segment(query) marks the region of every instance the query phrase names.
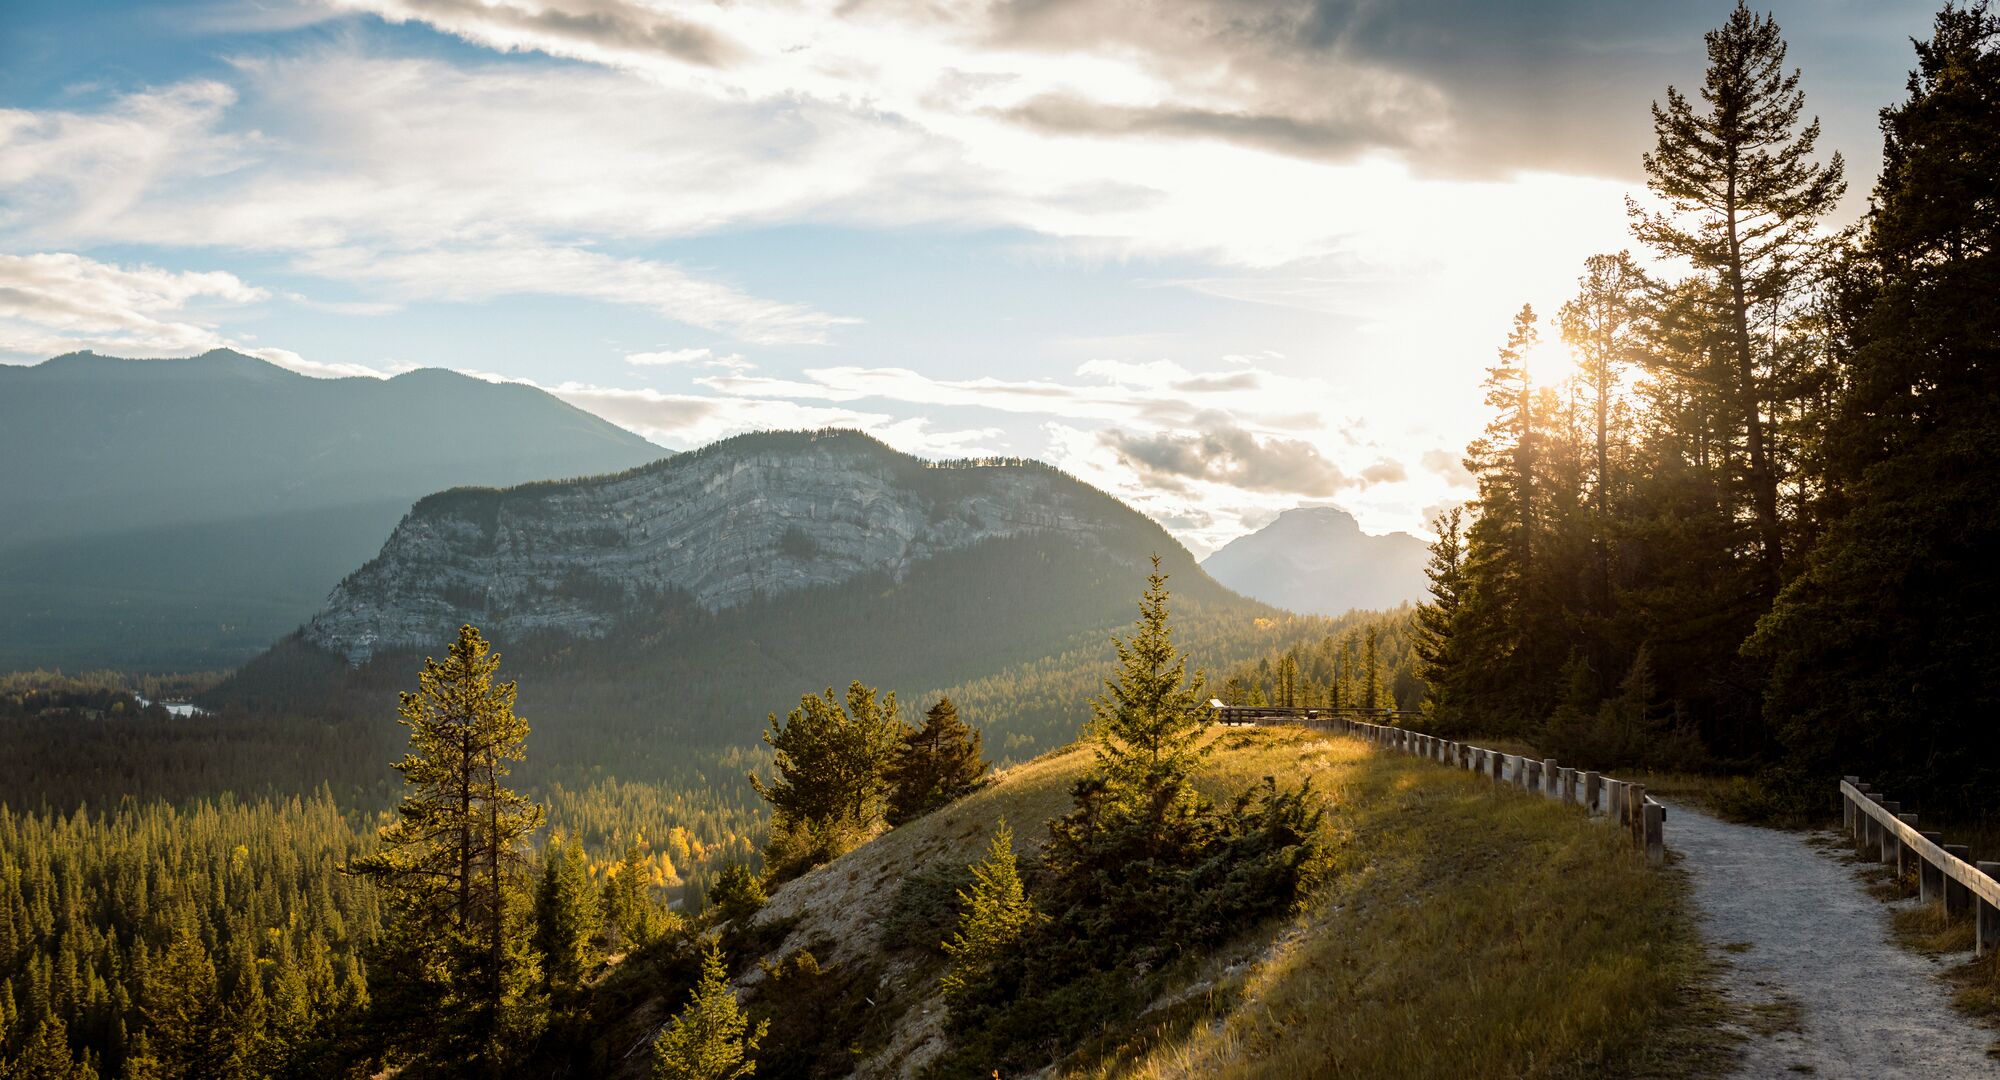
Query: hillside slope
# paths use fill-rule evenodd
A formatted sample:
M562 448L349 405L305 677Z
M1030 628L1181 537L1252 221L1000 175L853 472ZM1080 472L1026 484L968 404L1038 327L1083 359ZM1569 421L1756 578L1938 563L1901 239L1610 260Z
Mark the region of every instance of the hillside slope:
M1285 512L1263 529L1232 541L1203 560L1202 567L1225 586L1265 602L1299 613L1337 616L1351 610L1378 610L1426 600L1427 544L1403 532L1375 536L1364 534L1352 516L1334 507L1302 507Z
M1056 1076L1706 1076L1724 1063L1727 1046L1703 1033L1698 1008L1705 977L1678 881L1650 874L1617 833L1558 806L1416 758L1374 753L1362 742L1291 728L1220 732L1200 785L1222 799L1271 774L1288 784L1309 777L1331 804L1323 828L1335 851L1331 877L1297 915L1244 926L1226 947L1159 972L1154 1006L1089 1046L1060 1047ZM1044 836L1039 823L1069 809L1071 786L1091 768L1091 749L1078 745L1004 771L988 787L782 886L749 926L729 929L739 986L753 1011L777 1018L758 1076L922 1077L950 1039L950 1020L936 993L946 962L934 943L950 932L950 876L978 857L1002 817L1012 824L1026 863ZM678 1006L680 990L646 992L614 972L595 1006L604 1076L647 1076L644 1052L622 1057ZM844 1026L818 1056L800 1050L802 993L819 1022ZM810 952L817 972L810 981L773 981L770 969L797 970L799 952Z
M0 366L0 580L0 667L107 665L143 669L232 666L303 622L338 579L373 554L415 498L453 485L496 484L612 472L666 456L664 449L531 387L497 384L430 368L388 378L312 379L235 352L219 350L183 360L125 360L79 352L29 367Z

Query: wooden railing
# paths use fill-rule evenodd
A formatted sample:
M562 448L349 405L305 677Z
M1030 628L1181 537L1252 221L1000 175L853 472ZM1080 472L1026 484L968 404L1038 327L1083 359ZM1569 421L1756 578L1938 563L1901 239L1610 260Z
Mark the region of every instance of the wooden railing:
M1421 713L1404 710L1358 707L1299 707L1252 705L1227 706L1218 699L1212 699L1211 706L1216 722L1226 724L1262 724L1275 722L1353 720L1389 722L1398 719L1420 717Z
M1648 796L1643 785L1561 766L1555 758L1538 760L1423 734L1404 728L1371 722L1356 714L1389 715L1386 710L1294 709L1224 705L1213 701L1218 718L1230 723L1301 723L1326 726L1364 739L1384 748L1430 759L1490 777L1495 782L1584 808L1588 814L1617 821L1653 866L1664 863L1664 827L1666 807Z
M1918 874L1921 903L1941 902L1947 915L1974 914L1976 957L2000 945L2000 862L1968 862L1969 847L1944 843L1942 833L1919 831L1917 813L1901 813L1901 805L1849 775L1840 784L1843 824L1864 855L1895 866L1899 879L1913 863Z

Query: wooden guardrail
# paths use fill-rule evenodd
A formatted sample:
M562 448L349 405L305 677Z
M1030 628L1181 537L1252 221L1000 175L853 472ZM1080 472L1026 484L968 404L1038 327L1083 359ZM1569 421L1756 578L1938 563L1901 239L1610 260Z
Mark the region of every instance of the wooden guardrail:
M1217 699L1212 699L1210 705L1216 722L1224 724L1259 724L1288 720L1310 722L1340 719L1389 722L1399 719L1420 717L1420 712L1382 708L1350 707L1298 707L1255 705L1228 705Z
M1864 855L1895 866L1900 878L1913 862L1918 872L1921 903L1941 902L1947 915L1973 914L1975 923L1975 956L2000 946L2000 862L1968 862L1969 847L1944 843L1942 833L1919 831L1917 813L1903 813L1900 802L1889 800L1853 775L1840 781L1843 824Z
M1388 749L1431 759L1490 777L1493 781L1584 808L1588 814L1615 820L1644 852L1650 865L1663 864L1665 806L1648 796L1643 785L1561 766L1556 759L1534 759L1427 735L1404 728L1370 722L1349 714L1355 710L1313 710L1323 715L1308 717L1305 710L1226 706L1218 701L1211 703L1220 716L1226 712L1234 723L1290 722L1329 726Z

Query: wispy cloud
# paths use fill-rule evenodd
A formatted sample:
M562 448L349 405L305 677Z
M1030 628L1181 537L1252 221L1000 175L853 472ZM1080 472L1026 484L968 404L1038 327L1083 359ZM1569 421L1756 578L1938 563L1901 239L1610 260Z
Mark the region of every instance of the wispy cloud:
M144 265L117 266L70 253L44 253L21 256L0 254L0 352L18 357L40 359L57 352L88 348L133 357L180 355L228 344L228 339L192 309L199 304L240 305L265 300L270 294L226 272L175 272Z

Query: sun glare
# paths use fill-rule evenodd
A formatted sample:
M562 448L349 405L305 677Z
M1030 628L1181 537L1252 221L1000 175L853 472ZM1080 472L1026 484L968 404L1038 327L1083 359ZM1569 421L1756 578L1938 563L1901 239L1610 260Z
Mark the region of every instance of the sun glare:
M1524 359L1526 367L1534 384L1540 386L1554 386L1578 372L1578 363L1576 357L1566 344L1558 340L1544 340L1526 353Z

